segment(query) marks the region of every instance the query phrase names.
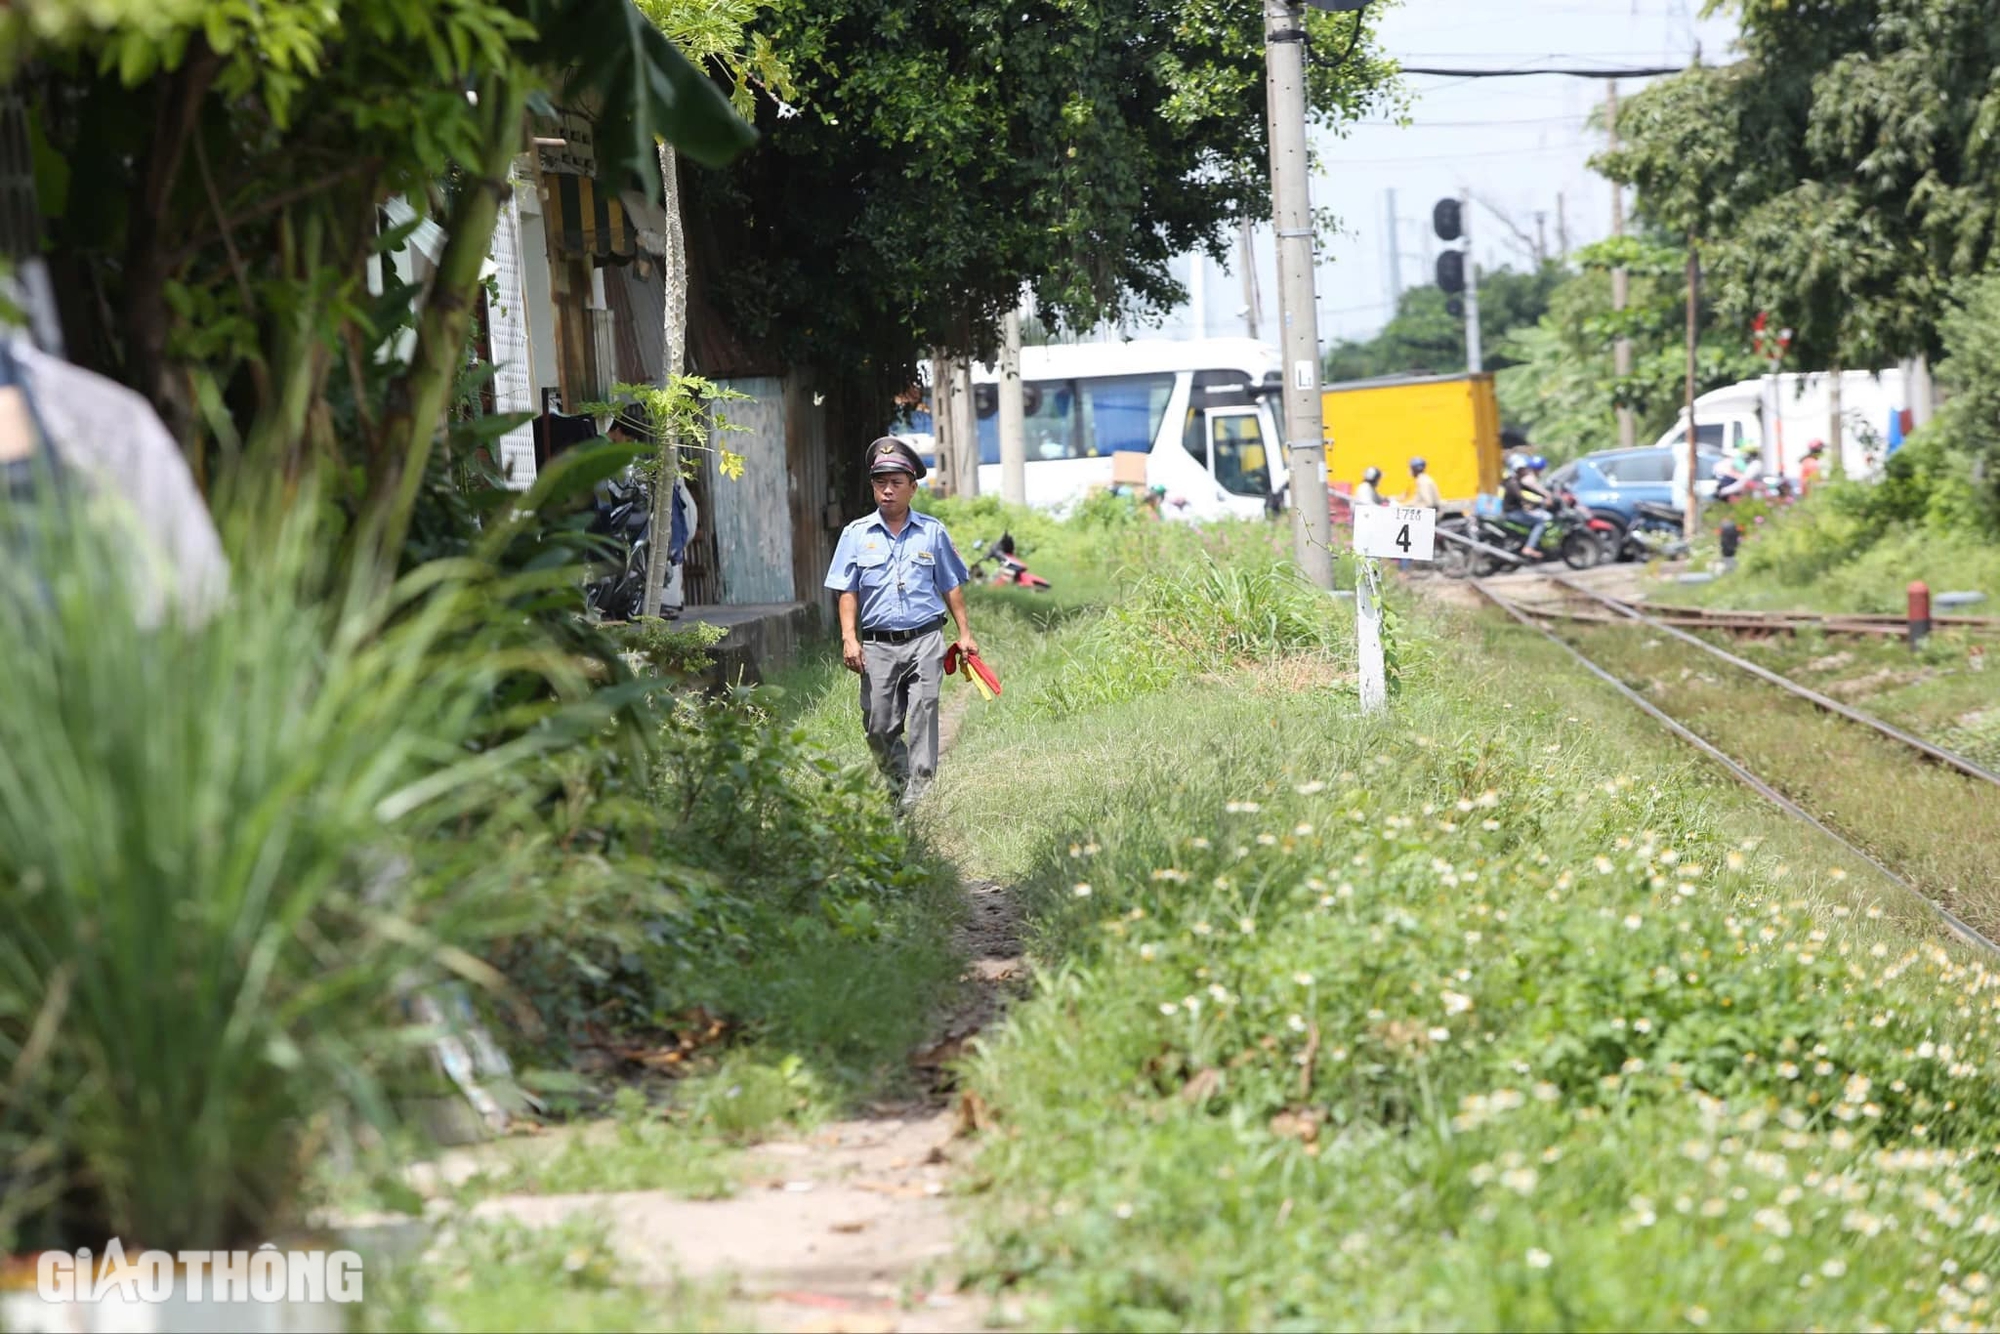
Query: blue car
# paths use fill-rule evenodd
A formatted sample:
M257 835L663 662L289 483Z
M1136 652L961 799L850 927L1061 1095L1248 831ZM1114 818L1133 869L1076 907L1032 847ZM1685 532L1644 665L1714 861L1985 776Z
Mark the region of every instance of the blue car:
M1549 481L1557 488L1572 492L1580 505L1628 528L1635 520L1639 503L1675 507L1672 483L1675 465L1674 448L1658 446L1596 452L1561 466L1549 474ZM1698 449L1696 492L1704 498L1713 494L1715 468L1722 460L1720 453Z

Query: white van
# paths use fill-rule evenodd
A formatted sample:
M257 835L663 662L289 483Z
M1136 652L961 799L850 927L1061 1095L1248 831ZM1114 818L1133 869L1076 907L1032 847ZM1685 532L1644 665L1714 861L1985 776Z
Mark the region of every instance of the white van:
M1829 440L1831 379L1828 372L1791 373L1748 380L1705 393L1695 400L1698 446L1732 456L1748 442L1760 445L1767 475L1797 477L1809 443L1822 439L1837 455L1844 475L1861 479L1877 473L1885 456L1891 414L1908 406L1904 372L1894 368L1875 372L1858 370L1841 373L1842 428L1840 441ZM1678 446L1686 439L1686 408L1681 409L1678 423L1656 442L1661 446Z
M1282 374L1276 348L1250 339L1162 340L1023 347L1026 502L1032 507L1061 512L1094 489L1112 485L1114 453L1144 453L1146 485L1166 488L1168 518L1263 517L1285 477L1278 417ZM971 376L980 459L979 494L1001 493L997 368L979 364ZM929 431L897 431L924 455L927 466L934 466L934 437Z

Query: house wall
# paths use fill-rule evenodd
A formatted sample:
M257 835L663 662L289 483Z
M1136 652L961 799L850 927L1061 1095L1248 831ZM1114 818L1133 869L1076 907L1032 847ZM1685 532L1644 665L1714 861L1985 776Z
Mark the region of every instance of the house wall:
M543 211L545 203L533 187L519 192L521 276L528 314L529 358L533 379L534 411L541 411L542 391L559 387L553 299L553 277L550 269Z

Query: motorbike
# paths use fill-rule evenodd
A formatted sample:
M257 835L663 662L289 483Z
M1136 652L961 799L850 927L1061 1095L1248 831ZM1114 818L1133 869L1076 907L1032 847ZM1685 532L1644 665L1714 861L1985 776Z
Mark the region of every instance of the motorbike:
M1617 560L1623 537L1622 525L1596 511L1581 505L1573 493L1561 492L1558 519L1566 515L1583 526L1598 544L1598 554L1592 565ZM1567 563L1569 557L1565 551L1564 556Z
M1559 556L1569 568L1581 570L1593 567L1605 557L1607 541L1614 525L1576 504L1573 494L1561 493L1555 498L1554 517L1545 529L1537 549L1545 556ZM1440 523L1441 530L1469 537L1488 546L1523 555L1533 523L1496 514L1471 513ZM1447 553L1438 565L1447 577L1483 577L1504 568L1498 557L1447 541Z
M977 576L983 574L982 567L992 564L992 573L984 579L990 586L1027 588L1039 592L1048 592L1051 586L1048 580L1032 573L1018 555L1016 545L1010 533L1003 532L999 540L989 546L983 538L975 541L974 550L980 553L971 564L971 571Z
M629 471L623 478L608 479L597 487L593 499L593 514L585 531L601 539L615 553L611 559L601 563L585 588L586 606L604 620L635 620L641 615L651 541L650 524L653 504L649 485Z
M1719 479L1718 493L1714 500L1717 504L1727 505L1740 500L1761 499L1781 504L1788 503L1797 498L1797 491L1792 478L1782 476L1768 480L1763 477L1752 478L1730 495L1719 494L1725 479Z
M1630 523L1614 522L1609 558L1619 561L1646 561L1656 559L1678 559L1688 554L1688 545L1683 537L1683 516L1679 509L1659 503L1641 501L1635 507L1634 517Z

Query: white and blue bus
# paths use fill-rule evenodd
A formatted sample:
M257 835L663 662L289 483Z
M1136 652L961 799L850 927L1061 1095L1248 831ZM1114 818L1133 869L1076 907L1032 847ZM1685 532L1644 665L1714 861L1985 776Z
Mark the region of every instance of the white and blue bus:
M1285 479L1279 441L1280 360L1274 347L1247 338L1032 346L1022 348L1026 499L1032 507L1062 512L1091 491L1113 485L1114 454L1144 454L1146 485L1166 488L1169 518L1262 517ZM973 399L980 453L979 494L999 494L998 369L981 365L973 368ZM926 412L900 423L897 430L934 466L934 438Z

